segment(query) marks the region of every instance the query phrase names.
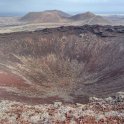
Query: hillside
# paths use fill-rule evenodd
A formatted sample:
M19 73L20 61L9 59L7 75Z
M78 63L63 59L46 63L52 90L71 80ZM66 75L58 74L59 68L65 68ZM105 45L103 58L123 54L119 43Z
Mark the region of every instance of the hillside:
M33 12L29 13L20 19L21 22L36 23L58 23L62 24L60 23L65 23L69 25L71 23L79 25L83 25L88 24L92 25L96 24L105 25L109 25L113 23L108 19L101 16L96 15L93 13L89 12L73 15L75 16L70 16L70 15L64 12L57 10L47 10L49 11L39 12Z
M71 19L71 20L78 23L79 21L80 23L80 25L88 24L91 25L99 24L100 25L112 25L112 22L108 19L101 16L96 15L90 12L85 12L87 13L83 13L75 15L69 18Z
M77 14L73 16L72 16L69 18L76 21L83 20L87 20L92 18L95 17L95 14L94 14L90 12L86 12L86 13Z
M92 25L96 24L101 25L113 25L112 21L105 18L101 16L96 16L92 18L88 21L88 24Z
M86 26L72 27L74 26L55 28L49 29L45 29L40 31L11 33L5 34L0 34L0 99L13 100L22 102L35 103L50 103L57 100L69 103L88 103L90 97L108 97L116 93L124 90L124 34L124 26L100 26L96 25L92 26L84 25Z
M38 12L31 12L27 14L19 20L23 21L32 22L39 23L37 22L42 23L49 23L47 22L52 23L61 22L65 20L63 19L70 16L70 15L64 12L57 10L46 10L48 11Z

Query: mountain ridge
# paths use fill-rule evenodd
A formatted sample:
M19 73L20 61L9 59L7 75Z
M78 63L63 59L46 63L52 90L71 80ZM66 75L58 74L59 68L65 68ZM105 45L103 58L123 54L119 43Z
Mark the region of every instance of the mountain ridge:
M45 10L47 11L39 12L31 12L27 14L20 19L22 21L36 22L40 22L44 23L47 22L45 23L52 22L61 22L61 20L63 20L65 18L70 16L70 15L64 12L57 10Z
M20 19L21 21L25 21L33 23L33 22L38 23L38 22L41 23L68 23L72 22L74 23L78 23L79 21L83 23L81 24L98 24L109 25L110 23L111 22L107 19L101 16L95 15L95 14L91 12L87 12L78 14L72 16L64 12L57 10L45 10L47 11L39 12L32 12L27 14ZM91 23L86 23L89 22Z

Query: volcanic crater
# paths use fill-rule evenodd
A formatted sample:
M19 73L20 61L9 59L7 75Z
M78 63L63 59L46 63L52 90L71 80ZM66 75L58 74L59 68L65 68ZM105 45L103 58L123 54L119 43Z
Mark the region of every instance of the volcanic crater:
M124 91L124 26L113 26L85 25L80 27L76 26L60 27L56 28L46 29L29 32L19 32L4 34L0 34L0 99L13 100L31 103L35 104L40 103L51 103L54 101L62 101L66 103L86 103L89 101L89 97L106 97L111 96L120 91Z

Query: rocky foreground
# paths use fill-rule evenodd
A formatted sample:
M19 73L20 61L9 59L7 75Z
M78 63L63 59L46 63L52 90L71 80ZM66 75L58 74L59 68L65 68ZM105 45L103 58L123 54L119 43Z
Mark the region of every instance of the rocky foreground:
M97 98L94 97L90 98L90 103L88 104L63 104L60 102L56 102L53 104L46 104L34 105L34 106L22 103L17 102L7 101L4 100L0 102L0 124L124 124L124 93L118 93L116 96L103 99Z

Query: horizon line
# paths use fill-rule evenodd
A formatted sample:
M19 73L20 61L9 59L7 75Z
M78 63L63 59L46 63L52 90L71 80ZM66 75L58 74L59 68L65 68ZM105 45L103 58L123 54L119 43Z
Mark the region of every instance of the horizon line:
M112 12L102 12L98 11L100 12L91 11L87 10L88 11L81 11L83 12L79 11L78 12L74 11L73 12L71 11L66 11L54 9L49 10L48 8L48 10L46 9L47 10L35 11L21 12L0 12L0 16L3 17L16 16L23 16L31 12L38 12L51 11L55 10L54 11L56 10L57 11L61 11L71 15L74 15L84 13L89 12L99 15L124 15L124 12L110 11Z

